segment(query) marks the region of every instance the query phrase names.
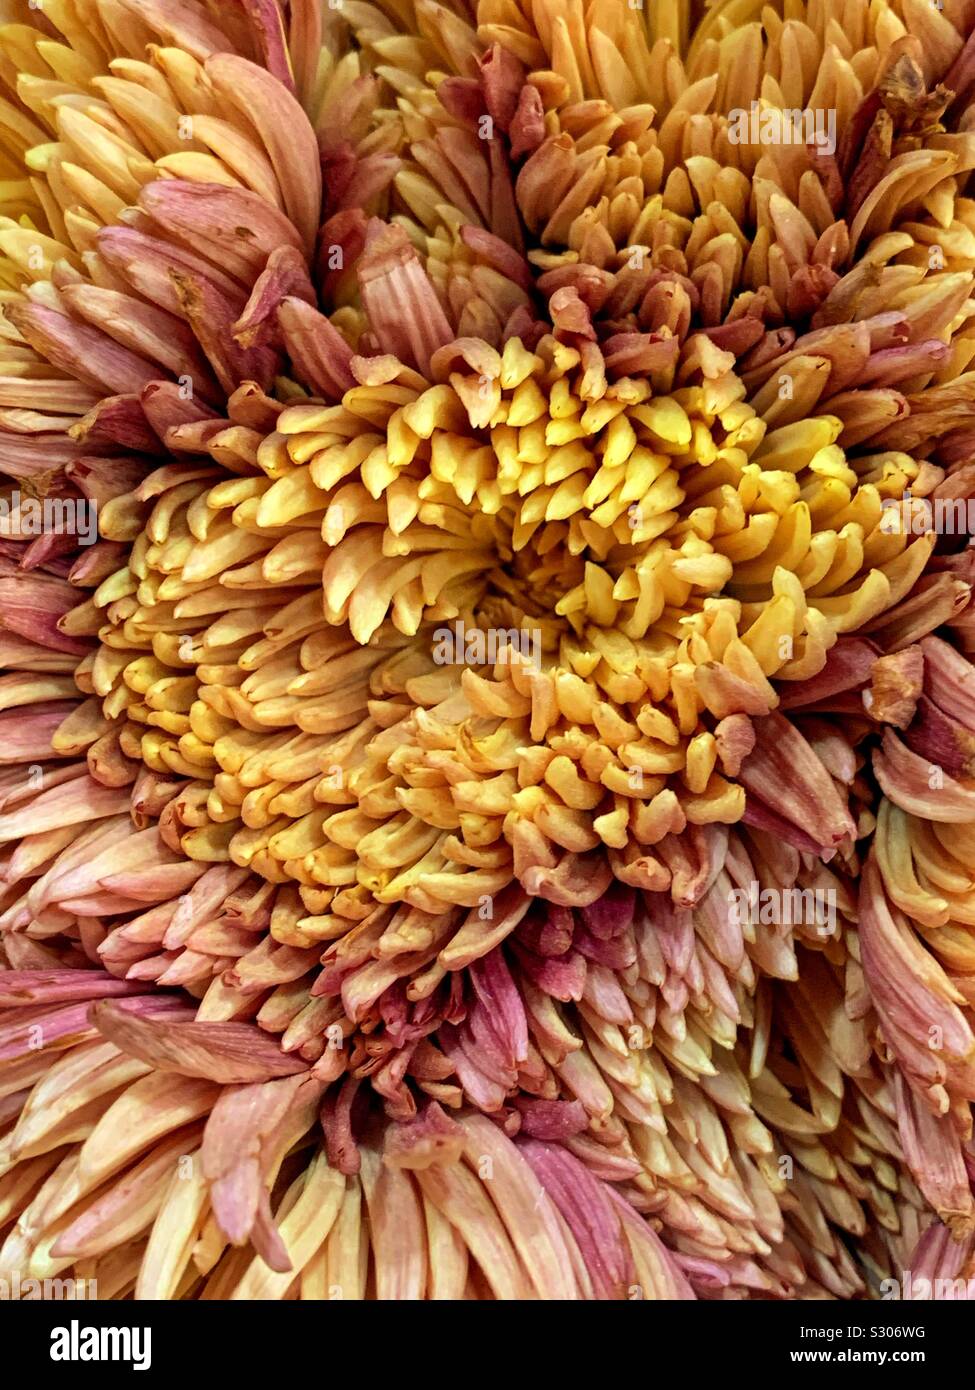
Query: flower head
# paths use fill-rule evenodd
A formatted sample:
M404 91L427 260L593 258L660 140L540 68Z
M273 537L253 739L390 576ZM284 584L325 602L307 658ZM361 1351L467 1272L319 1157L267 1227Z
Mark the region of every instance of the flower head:
M974 161L968 20L918 6L797 6L751 19L733 5L656 7L387 4L69 0L1 27L0 455L6 516L0 558L0 1271L97 1276L102 1296L361 1298L861 1297L909 1266L960 1271L971 1258L973 1057L970 828L975 822L975 722L969 690L972 569L963 542L929 521L970 496L974 215L964 184ZM25 499L99 512L97 544L75 523L29 537Z

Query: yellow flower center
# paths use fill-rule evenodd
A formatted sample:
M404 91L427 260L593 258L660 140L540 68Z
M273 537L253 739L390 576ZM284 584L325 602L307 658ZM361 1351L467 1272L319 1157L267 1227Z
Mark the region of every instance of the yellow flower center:
M148 507L128 497L104 509L103 533L133 539L130 593L102 586L109 621L93 674L107 713L127 718L122 747L157 772L192 779L165 815L163 833L192 859L233 862L295 889L293 919L278 935L297 944L342 934L380 904L404 902L434 917L451 908L474 909L513 882L557 900L585 878L586 854L605 847L616 876L651 889L668 881L651 847L688 825L740 820L746 797L734 780L740 756L722 741L728 717L766 714L778 701L768 678L813 675L838 632L858 626L908 586L930 546L881 526L881 489L860 479L835 443L841 423L827 416L766 432L725 355L703 338L691 341L661 395L652 376L608 382L600 357L546 336L532 352L514 338L500 352L466 338L435 354L430 382L390 358L357 361L361 381L337 406L302 400L284 407L263 438L232 423L208 448L225 473L187 463Z

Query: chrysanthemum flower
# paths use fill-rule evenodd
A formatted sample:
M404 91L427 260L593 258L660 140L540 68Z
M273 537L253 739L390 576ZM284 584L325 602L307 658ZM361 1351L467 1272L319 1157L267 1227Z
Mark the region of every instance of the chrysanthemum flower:
M102 1298L860 1298L900 1271L966 1273L972 1257L975 764L970 555L923 518L972 494L975 243L972 16L962 3L628 6L295 0L13 0L0 6L0 307L0 468L9 480L0 563L0 1273L96 1278ZM78 524L32 537L24 498L99 509L98 543L81 547ZM826 119L831 139L764 139L794 111ZM826 918L783 907L828 902Z

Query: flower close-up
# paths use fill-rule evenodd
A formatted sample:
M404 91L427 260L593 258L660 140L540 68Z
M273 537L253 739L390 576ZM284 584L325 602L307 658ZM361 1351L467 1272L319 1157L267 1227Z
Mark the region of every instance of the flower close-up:
M106 1300L873 1300L915 1279L975 1280L975 356L975 2L942 0L0 0L0 1281L77 1280Z

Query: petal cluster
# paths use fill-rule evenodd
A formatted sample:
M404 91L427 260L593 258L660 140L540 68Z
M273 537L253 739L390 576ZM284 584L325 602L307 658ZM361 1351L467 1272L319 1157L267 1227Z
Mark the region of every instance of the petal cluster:
M9 0L0 32L0 1277L94 1279L100 1298L511 1299L867 1298L903 1277L967 1279L972 1271L975 1067L975 728L972 533L975 261L973 20L964 4L870 3L640 5L288 0Z

